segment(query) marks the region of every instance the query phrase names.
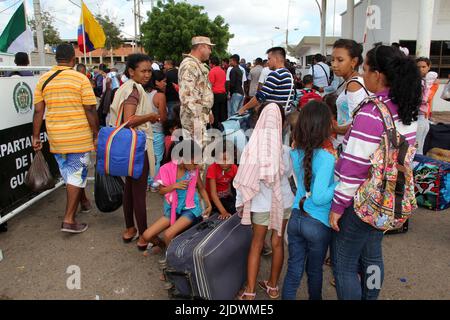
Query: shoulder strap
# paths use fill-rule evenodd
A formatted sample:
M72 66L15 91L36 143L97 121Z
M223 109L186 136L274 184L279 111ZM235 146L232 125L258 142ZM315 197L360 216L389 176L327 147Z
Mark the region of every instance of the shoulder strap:
M327 73L325 69L322 65L319 64L321 63L317 63L318 66L321 67L321 68L324 72L326 76L328 85L331 85L330 78Z
M59 74L65 70L58 70L52 74L44 83L41 89L41 92L43 92L45 88L51 80L52 80Z
M381 115L382 120L386 131L388 132L390 130L394 130L396 129L392 114L391 113L387 106L384 102L377 98L373 99L372 100L378 109Z
M289 75L291 80L291 86L285 108L285 111L288 110L289 105L291 96L292 96L292 92L294 87L294 80L292 75L290 71L288 70Z
M370 94L363 84L358 80L359 79L355 77L355 78L350 79L346 84L345 93L346 95L348 91L348 85L353 82L358 83L365 91L368 97L369 95L370 97Z

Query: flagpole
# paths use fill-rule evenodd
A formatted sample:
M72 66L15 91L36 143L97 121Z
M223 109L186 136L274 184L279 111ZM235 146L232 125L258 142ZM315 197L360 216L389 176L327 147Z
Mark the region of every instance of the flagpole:
M81 0L81 4L82 22L82 30L83 40L84 56L84 60L86 67L87 65L86 46L85 32L84 23L83 5L83 0Z

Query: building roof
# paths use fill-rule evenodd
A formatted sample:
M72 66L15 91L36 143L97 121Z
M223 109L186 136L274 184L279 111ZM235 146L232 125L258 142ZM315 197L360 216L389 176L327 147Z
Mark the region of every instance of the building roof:
M295 53L297 57L301 57L302 56L313 46L319 46L320 44L320 36L306 36L302 38L302 39L299 43L295 48ZM336 40L340 39L341 37L326 36L326 46L332 46Z

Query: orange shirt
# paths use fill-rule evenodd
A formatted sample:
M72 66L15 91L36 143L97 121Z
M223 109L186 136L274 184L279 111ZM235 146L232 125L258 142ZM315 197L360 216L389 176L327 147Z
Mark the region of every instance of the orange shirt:
M58 66L54 66L50 71L41 76L36 87L34 95L34 104L45 101L46 111L45 116L47 133L49 138L51 152L64 154L88 152L94 150L93 139L93 134L88 122L83 105L96 105L97 102L91 85L87 77L69 67ZM45 81L57 70L64 70L49 82L42 93L41 89Z

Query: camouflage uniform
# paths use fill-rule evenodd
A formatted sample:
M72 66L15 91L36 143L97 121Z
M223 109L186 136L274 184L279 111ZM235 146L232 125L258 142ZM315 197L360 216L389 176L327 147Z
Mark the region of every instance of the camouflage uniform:
M193 56L189 54L183 56L185 57L180 66L179 71L179 94L181 105L180 112L181 124L183 129L188 131L190 135L203 149L206 147L207 141L206 126L209 121L209 115L214 101L214 97L208 77L209 70L206 65Z

